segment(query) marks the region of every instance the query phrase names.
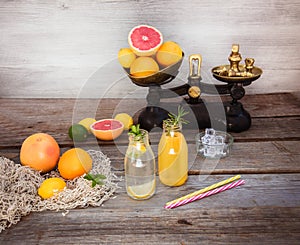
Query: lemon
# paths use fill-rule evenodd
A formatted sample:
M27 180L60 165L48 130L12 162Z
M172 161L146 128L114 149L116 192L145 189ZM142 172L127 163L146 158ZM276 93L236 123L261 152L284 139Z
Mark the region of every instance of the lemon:
M130 74L135 77L144 77L152 75L157 72L159 71L159 66L155 60L151 57L137 57L132 63L130 67Z
M144 153L146 150L146 149L145 145L140 143L141 142L137 142L133 144L133 145L138 152Z
M56 177L52 177L45 180L44 180L38 189L38 195L42 197L43 199L47 199L51 197L61 191L66 187L66 184L64 180L60 178Z
M91 132L90 126L95 122L97 121L93 118L84 118L86 119L82 119L78 124L79 124L83 126L87 129L90 134Z
M129 129L133 124L133 118L129 115L126 113L120 113L116 115L114 119L120 121L124 124L124 130L129 130Z
M154 178L154 180L140 185L129 186L127 187L127 191L129 195L136 199L146 199L152 196L155 190L156 183Z
M167 41L162 44L156 54L156 59L159 65L166 67L176 63L182 58L182 50L180 46L175 42L171 41Z
M131 65L136 58L136 56L133 51L129 48L121 48L118 53L118 59L121 65L125 68L130 68Z

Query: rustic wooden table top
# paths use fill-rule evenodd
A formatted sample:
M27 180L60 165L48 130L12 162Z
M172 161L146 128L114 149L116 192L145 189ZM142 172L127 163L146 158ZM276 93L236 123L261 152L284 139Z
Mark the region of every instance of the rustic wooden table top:
M299 93L284 93L280 94L250 95L244 97L242 102L253 118L250 130L240 133L232 133L235 140L230 156L219 161L213 167L201 157L195 155L190 164L189 178L186 184L180 187L170 188L158 183L156 195L147 201L134 201L128 197L122 181L114 199L107 200L103 206L71 210L65 217L59 212L49 211L29 214L18 223L0 234L0 244L130 244L275 244L299 244L300 240L300 102ZM37 132L47 132L56 138L63 152L73 146L73 142L68 138L67 131L72 121L75 99L0 99L0 156L5 156L18 163L21 144L26 137ZM215 195L172 210L162 208L166 202L240 173L246 184L233 190ZM119 175L123 175L123 157L122 150L129 144L125 133L114 143L97 141L99 148L110 158L113 170ZM99 103L96 118L111 117L115 106L119 103L119 99L104 99ZM185 132L188 144L192 152L195 146L194 137L195 132L187 129ZM86 105L93 105L99 101L86 99L79 103ZM89 148L95 140L91 136L83 146ZM132 106L142 106L142 101L130 100ZM151 141L154 149L157 145L158 141L156 137Z

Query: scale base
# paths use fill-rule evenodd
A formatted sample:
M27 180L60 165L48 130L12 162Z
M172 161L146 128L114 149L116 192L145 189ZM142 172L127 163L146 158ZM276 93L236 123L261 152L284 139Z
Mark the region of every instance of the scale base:
M157 128L162 128L163 126L163 120L167 119L168 117L168 111L158 106L148 106L138 111L134 116L134 122L136 122L136 124L140 124L140 128L147 130L149 133L152 129Z
M185 116L185 119L189 121L189 124L184 125L185 128L196 129L202 129L214 127L214 129L219 130L223 130L227 129L228 132L241 132L249 129L251 125L251 117L249 113L243 107L242 103L238 102L224 102L223 106L226 117L226 120L221 120L214 118L210 118L213 112L209 114L208 110L215 110L212 108L220 108L220 104L216 102L212 102L205 104L202 100L195 104L191 104L183 103L182 105L185 110L191 112ZM163 120L167 119L169 112L176 114L177 112L178 104L174 103L160 103L160 106L148 106L138 111L134 116L134 122L141 125L139 126L149 132L155 128L162 128L163 124ZM196 119L197 123L192 123ZM167 110L162 108L167 108Z

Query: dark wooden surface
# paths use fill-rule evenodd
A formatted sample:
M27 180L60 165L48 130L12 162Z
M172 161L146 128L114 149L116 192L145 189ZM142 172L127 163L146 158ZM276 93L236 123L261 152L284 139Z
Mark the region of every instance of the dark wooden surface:
M31 213L15 225L0 234L0 244L300 244L300 106L299 93L281 93L283 94L248 95L241 101L253 117L253 125L249 130L241 133L232 133L235 139L230 157L221 160L217 162L205 160L195 154L194 131L190 130L185 131L190 151L190 167L188 183L178 188L166 187L159 183L154 197L146 201L134 201L127 196L123 181L119 182L121 187L116 194L116 198L105 202L102 207L71 210L65 217L59 212ZM64 152L74 145L67 135L67 130L72 122L77 101L73 99L0 99L0 155L8 157L19 163L19 151L22 141L31 134L37 132L47 132L54 136ZM163 207L166 202L227 178L240 173L247 184L235 189L171 210L165 210ZM91 136L81 147L102 150L111 160L114 171L119 175L123 176L123 152L127 145L127 137L125 133L113 143L97 141ZM84 107L97 104L96 117L98 119L112 116L120 100L114 99L104 99L100 101L94 100L83 100L79 103ZM144 101L136 100L127 100L131 108L142 106ZM155 132L151 136L154 152L157 147L159 135Z

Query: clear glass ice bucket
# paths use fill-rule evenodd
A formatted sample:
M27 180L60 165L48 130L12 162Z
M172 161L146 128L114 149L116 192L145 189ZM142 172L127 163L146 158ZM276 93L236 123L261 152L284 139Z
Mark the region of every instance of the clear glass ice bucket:
M206 158L210 158L212 159L223 158L229 156L233 142L234 140L232 136L226 132L220 131L214 131L214 140L209 139L210 135L203 132L198 133L195 138L196 143L196 147L197 153L201 155ZM206 138L204 137L207 136Z

